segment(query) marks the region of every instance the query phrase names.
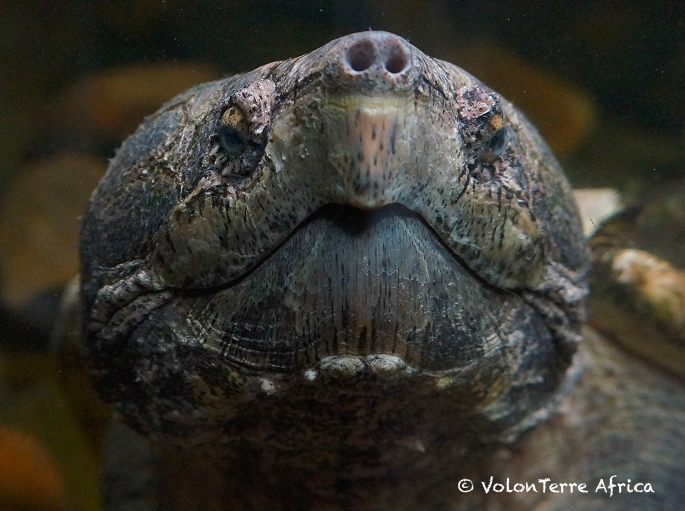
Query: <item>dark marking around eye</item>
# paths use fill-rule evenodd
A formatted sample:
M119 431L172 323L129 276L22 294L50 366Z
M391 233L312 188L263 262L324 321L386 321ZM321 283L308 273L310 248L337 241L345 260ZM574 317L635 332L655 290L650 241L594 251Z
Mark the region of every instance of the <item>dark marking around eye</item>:
M506 144L507 140L507 128L499 128L493 135L488 144L488 147L493 154L499 155L503 150Z
M244 149L245 142L237 130L233 126L227 125L223 125L219 127L218 132L219 142L223 150L230 156L237 156Z
M479 161L487 163L491 163L501 155L507 145L509 138L508 130L505 126L496 130L489 140L479 156Z

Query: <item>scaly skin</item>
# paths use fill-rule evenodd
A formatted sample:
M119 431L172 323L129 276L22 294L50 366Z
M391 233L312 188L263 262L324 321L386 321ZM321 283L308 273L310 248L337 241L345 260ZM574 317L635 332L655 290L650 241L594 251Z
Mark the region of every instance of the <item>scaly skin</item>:
M599 411L586 402L595 358L587 348L573 358L580 340L589 259L570 189L558 165L533 128L511 104L457 67L428 57L399 37L369 31L336 40L304 57L267 65L246 74L196 87L177 97L146 121L118 152L84 215L81 243L84 346L97 391L129 424L149 437L158 460L153 499L163 509L530 509L547 501L548 494L510 502L511 495L459 492L459 479L503 475L510 466L521 476L536 472L521 462L537 455L551 459L557 477L572 473L553 448L536 450L530 439L555 424L545 438L572 433L557 423L563 410L582 410L583 418ZM562 505L577 510L592 500L580 498ZM576 440L594 439L601 432L591 429Z

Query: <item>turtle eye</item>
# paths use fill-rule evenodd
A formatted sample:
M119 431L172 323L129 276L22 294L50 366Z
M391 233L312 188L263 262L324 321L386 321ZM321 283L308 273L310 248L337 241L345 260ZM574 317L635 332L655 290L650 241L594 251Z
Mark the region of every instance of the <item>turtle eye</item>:
M256 170L263 158L268 139L272 108L275 95L275 84L269 80L258 80L232 93L227 104L208 139L209 145L205 161L213 171L227 177L232 176L246 177Z
M502 127L498 129L493 135L488 143L488 148L495 158L502 153L507 141L507 128Z
M261 157L260 146L250 139L250 126L243 110L236 105L230 105L218 121L214 135L211 139L213 145L209 153L210 161L218 166L222 175L248 175L254 168Z
M231 105L223 114L220 120L217 132L219 143L221 147L229 157L236 156L243 150L249 137L249 124L245 115L241 109L235 105Z
M495 131L487 143L480 155L479 160L486 163L491 163L497 159L503 152L508 142L509 136L507 127L501 127Z
M245 145L245 141L237 129L229 124L219 126L218 133L219 143L221 147L227 155L233 157L238 155L243 149Z

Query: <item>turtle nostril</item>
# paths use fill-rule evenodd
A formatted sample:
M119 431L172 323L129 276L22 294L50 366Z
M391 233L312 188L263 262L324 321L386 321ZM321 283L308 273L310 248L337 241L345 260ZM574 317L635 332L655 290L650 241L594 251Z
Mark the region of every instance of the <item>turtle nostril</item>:
M371 67L376 57L376 53L375 48L372 42L368 40L362 40L351 46L347 51L346 60L350 67L357 72L363 72Z
M402 72L407 67L408 61L407 55L404 49L398 43L392 46L385 62L385 68L389 73L396 74Z

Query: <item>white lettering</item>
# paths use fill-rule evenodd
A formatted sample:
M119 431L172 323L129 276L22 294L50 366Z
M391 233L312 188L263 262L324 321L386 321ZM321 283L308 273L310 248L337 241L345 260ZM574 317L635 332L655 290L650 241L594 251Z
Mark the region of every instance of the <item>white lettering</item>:
M601 479L595 491L596 494L600 489L604 490L605 493L609 492L610 497L614 496L613 495L613 491L617 486L613 481L614 478L618 476L612 475L610 478L609 484L608 486L605 484L603 479ZM621 483L619 484L623 484L625 483Z
M489 483L486 487L486 485L484 482L480 482L483 486L485 493L488 494L493 484L493 478L491 475Z
M589 493L586 483L566 482L559 483L553 482L550 478L538 479L537 483L523 482L516 482L508 478L503 482L496 482L493 475L486 481L480 481L484 491L487 495L491 492L500 493L504 492L509 493L538 492L537 485L538 483L542 485L542 493ZM595 489L595 493L602 491L612 497L614 493L641 493L646 492L655 493L650 483L646 483L638 482L633 484L631 479L627 479L626 482L620 482L616 480L618 476L614 474L607 479L602 478L598 482ZM473 491L473 482L466 491Z

